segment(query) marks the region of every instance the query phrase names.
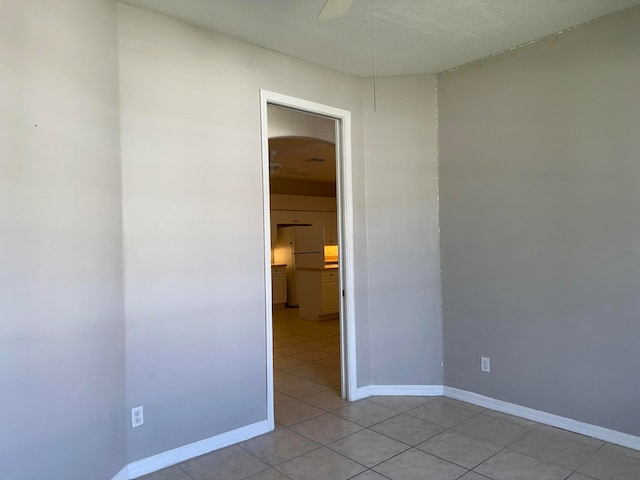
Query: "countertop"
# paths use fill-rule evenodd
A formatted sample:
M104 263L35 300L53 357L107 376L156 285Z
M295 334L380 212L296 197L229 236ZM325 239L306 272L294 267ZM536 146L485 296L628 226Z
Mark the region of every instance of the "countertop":
M322 267L299 267L300 270L310 270L321 271L334 269L338 269L340 265L336 264L326 264Z

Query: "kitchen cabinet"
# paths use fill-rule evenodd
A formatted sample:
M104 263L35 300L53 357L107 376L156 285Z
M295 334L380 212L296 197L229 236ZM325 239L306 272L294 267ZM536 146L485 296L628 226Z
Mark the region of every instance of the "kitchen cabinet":
M321 297L320 306L321 308L320 315L337 314L339 310L339 286L338 269L332 269L330 270L325 270L321 272L320 285L320 291Z
M340 293L339 271L338 268L324 268L322 269L299 269L299 290L298 294L299 308L299 314L300 318L317 321L339 317Z
M313 217L313 212L303 211L275 210L271 211L272 218L276 220L277 224L290 225L312 225Z
M337 216L337 212L325 212L324 215L325 239L325 245L338 245L338 235Z
M272 246L275 245L277 238L277 231L278 225L283 226L308 225L325 227L325 238L327 235L327 229L326 225L328 212L304 211L276 210L271 210L271 220L270 224L271 230L271 242Z
M287 288L286 265L272 265L271 269L272 281L272 302L273 308L283 308L287 300Z
M276 210L271 210L270 214L271 240L271 245L274 246L277 240L277 231L278 225L284 226L285 225L312 225L312 216L308 214L313 212Z
M317 226L324 227L325 225L326 212L317 212L314 211L310 212L305 212L309 214L309 220L311 221L311 225L313 226ZM325 237L326 235L326 228L325 230Z

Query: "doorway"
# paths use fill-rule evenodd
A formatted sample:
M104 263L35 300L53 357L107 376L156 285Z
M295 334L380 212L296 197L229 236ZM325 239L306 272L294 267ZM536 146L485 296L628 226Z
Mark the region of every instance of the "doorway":
M269 147L269 109L275 107L287 109L299 113L330 120L334 130L335 148L335 201L336 207L334 240L337 247L337 260L339 265L334 274L339 277L337 280L339 320L334 323L339 336L340 370L340 392L343 399L354 400L356 396L355 324L353 298L354 284L353 251L353 218L351 168L351 129L350 112L320 104L263 90L261 94L262 157L263 163L263 202L265 242L265 292L267 375L267 417L269 428L273 429L275 424L274 405L274 314L272 308L272 257L277 236L273 235L271 217L270 176L275 168L283 168L282 164L274 160L272 151ZM324 322L317 322L315 328L308 324L306 332L314 332L321 338L321 332L330 333L331 327L330 323L320 326ZM289 313L281 315L277 311L277 319L286 323ZM322 339L314 343L321 347ZM327 358L327 366L332 360ZM309 316L307 307L305 316ZM309 346L315 341L308 341ZM299 370L305 370L302 365Z

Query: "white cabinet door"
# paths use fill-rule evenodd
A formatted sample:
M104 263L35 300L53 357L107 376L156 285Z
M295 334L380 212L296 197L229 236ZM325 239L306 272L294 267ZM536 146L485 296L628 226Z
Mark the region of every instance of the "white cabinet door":
M314 212L302 211L276 210L272 210L271 213L272 222L281 225L312 225Z
M327 245L338 245L338 239L337 212L328 212L325 217L325 233L326 237Z
M272 305L284 305L287 300L287 290L286 271L286 267L282 266L272 267Z
M312 226L317 227L321 227L323 230L323 245L326 245L327 232L325 224L326 216L325 212L310 211L305 213L307 213Z
M308 225L324 227L324 231L325 245L338 245L337 216L337 212L301 211L277 210L271 210L271 241L273 246L277 239L277 231L278 225Z
M324 244L324 231L322 227L317 226L292 228L293 234L295 237L295 246L296 250L295 253L323 253Z
M338 270L336 269L322 272L321 285L321 314L327 314L339 312L339 283Z
M289 211L281 210L271 210L270 214L271 220L271 242L272 246L276 244L277 238L277 230L278 226L302 225L311 225L312 218L309 214L310 212Z

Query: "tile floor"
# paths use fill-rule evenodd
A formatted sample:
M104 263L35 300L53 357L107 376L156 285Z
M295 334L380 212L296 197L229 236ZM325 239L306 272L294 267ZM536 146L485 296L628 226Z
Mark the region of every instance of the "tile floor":
M640 480L640 452L443 397L373 397L352 403L340 399L339 342L338 321L312 322L298 319L296 308L274 311L274 337L275 431L188 461L144 477L143 480L386 480L426 479L431 480Z

